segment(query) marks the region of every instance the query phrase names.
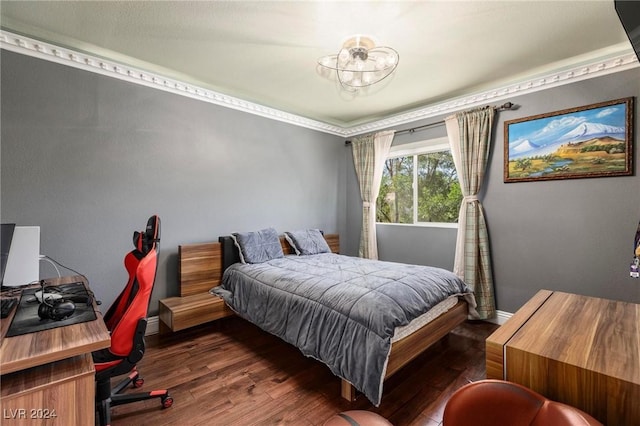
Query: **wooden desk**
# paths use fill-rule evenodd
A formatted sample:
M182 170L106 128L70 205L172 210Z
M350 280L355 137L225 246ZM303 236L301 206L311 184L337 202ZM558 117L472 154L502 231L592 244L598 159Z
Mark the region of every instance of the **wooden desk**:
M4 337L0 347L0 373L2 374L0 392L0 422L4 425L93 425L95 421L95 390L94 367L91 355L92 351L109 347L110 343L110 336L102 317L94 302L97 320L13 337ZM81 281L87 283L82 277L76 276L47 280L47 285L56 285ZM12 316L2 321L0 329L3 337L11 322Z
M504 379L524 385L550 398L580 408L607 425L640 425L640 305L545 290L538 293L511 318L486 340L487 378Z

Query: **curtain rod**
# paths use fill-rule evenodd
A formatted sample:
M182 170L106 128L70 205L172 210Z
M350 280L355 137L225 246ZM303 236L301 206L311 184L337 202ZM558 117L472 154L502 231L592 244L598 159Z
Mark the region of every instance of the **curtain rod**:
M436 122L416 127L402 130L395 132L395 135L406 133L413 133L416 131L432 127L441 126L446 122L443 120ZM506 110L510 110L517 109L518 106L511 102L507 102L499 106L494 106L493 108L498 111ZM351 140L346 140L344 145L351 145Z

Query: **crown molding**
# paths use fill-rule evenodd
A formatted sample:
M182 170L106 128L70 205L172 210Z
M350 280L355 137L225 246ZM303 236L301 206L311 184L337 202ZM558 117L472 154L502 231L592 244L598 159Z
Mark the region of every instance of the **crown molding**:
M11 51L107 76L233 109L294 125L347 138L357 135L388 128L481 105L572 83L630 69L639 66L638 59L631 50L603 59L596 60L557 72L550 73L494 89L484 91L420 108L371 122L349 127L342 127L314 120L244 100L116 62L37 40L4 30L0 30L0 48Z

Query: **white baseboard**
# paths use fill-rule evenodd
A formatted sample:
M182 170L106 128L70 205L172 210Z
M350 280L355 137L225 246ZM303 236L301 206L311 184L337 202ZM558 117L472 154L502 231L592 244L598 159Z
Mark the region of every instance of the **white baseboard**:
M489 322L500 325L504 324L513 314L508 312L498 310L496 313L496 317L485 321Z
M150 335L158 334L159 332L159 318L158 316L154 316L152 317L148 317L147 320L147 326L145 335L149 336Z

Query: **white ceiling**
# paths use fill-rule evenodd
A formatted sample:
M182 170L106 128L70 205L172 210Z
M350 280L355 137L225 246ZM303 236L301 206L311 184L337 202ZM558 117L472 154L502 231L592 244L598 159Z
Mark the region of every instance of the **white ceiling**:
M353 2L327 1L199 1L1 1L0 6L1 26L6 30L148 71L251 102L339 127L350 127L464 96L631 51L630 44L618 20L612 1L385 1ZM354 34L372 35L380 44L395 48L401 57L394 75L365 94L353 97L339 90L335 83L320 76L315 68L318 57L337 52L345 38Z

